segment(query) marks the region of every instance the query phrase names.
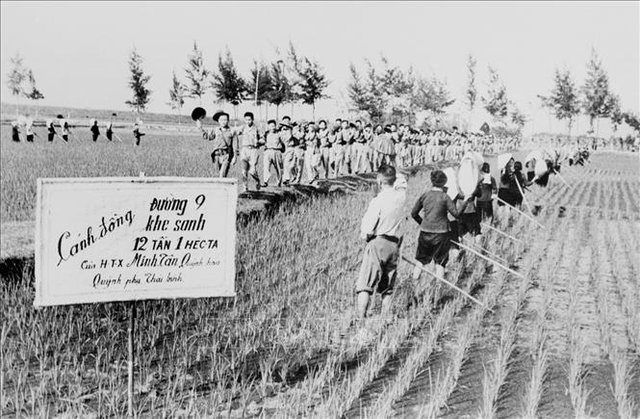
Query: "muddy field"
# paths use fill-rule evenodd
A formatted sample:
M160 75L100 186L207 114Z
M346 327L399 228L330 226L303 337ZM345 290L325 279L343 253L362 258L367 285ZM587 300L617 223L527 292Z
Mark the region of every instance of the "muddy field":
M563 168L561 174L571 188L554 176L547 189L533 189L527 196L543 228L514 213L502 213L493 223L517 241L484 228L483 246L517 273L506 272L469 253L448 265L446 276L486 304L481 307L423 276L419 282L411 281L409 264L402 263L391 318L381 318L377 304L369 321L360 330L350 326L354 302L353 287L359 265L362 245L357 236L359 220L373 192L359 191L340 196L320 197L295 206L285 206L273 215L238 229L238 297L234 302L205 299L141 303L136 375L136 411L139 416L294 417L637 417L640 413L640 279L640 169L636 155L600 153L585 167ZM126 410L126 305L120 304L33 309L32 271L26 267L20 276L2 279L2 412L9 416L56 415L121 416ZM404 225L403 255L414 256L418 228L410 219ZM428 184L428 170L409 179L408 208Z

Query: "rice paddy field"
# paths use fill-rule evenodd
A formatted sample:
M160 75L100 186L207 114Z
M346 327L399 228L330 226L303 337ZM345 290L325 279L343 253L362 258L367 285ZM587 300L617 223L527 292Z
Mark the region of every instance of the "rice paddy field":
M640 416L640 166L637 154L596 153L585 167L563 167L561 173L569 187L553 175L547 188L535 187L526 195L542 228L513 212L501 212L492 224L513 238L483 227L482 246L514 272L505 271L469 252L447 265L447 278L485 304L478 305L424 275L417 282L411 279L411 266L401 261L390 317L381 317L379 300L375 300L372 317L361 328L350 325L355 305L354 285L364 244L358 237L360 220L374 191L366 189L318 197L282 206L275 212L238 226L236 299L152 300L138 303L134 410L139 417L577 417L628 418ZM1 272L1 412L6 417L43 416L90 417L125 416L127 400L127 305L120 303L34 308L33 267L27 263L21 272ZM126 143L12 144L4 127L1 140L2 223L32 220L37 177L159 175L204 176L210 174L206 144L198 137L144 137L140 149ZM428 187L429 171L424 169L409 178L407 217L414 201ZM409 218L402 227L404 242L401 253L413 258L419 229Z

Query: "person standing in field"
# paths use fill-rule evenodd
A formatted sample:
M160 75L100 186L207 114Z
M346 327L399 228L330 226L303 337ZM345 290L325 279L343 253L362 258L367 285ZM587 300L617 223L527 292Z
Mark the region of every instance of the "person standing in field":
M504 207L505 203L510 206L515 206L517 197L513 193L513 188L514 184L513 177L513 167L515 160L509 152L498 156L498 164L500 168L500 174L498 192L497 199L498 197L498 210L500 214L503 210L499 209Z
M417 264L413 273L414 280L419 280L422 266L431 265L430 271L440 278L444 278L444 269L449 260L450 239L448 213L457 219L464 212L468 201L465 199L459 209L443 189L447 182L447 176L442 170L436 170L431 173L432 188L421 195L415 204L411 212L411 216L420 226L420 231L416 253Z
M234 165L236 161L238 152L238 138L237 131L233 129L229 126L229 114L221 111L213 115L213 120L220 125L212 130L204 137L213 143L213 151L211 156L214 169L218 174L218 176L224 178L228 177L230 166Z
M245 125L238 129L239 140L241 145L240 155L240 159L242 167L242 176L243 188L246 192L248 188L248 177L250 176L256 181L256 190L260 191L261 182L257 172L257 168L259 156L259 148L263 143L263 139L254 123L254 114L251 112L245 112L244 117Z
M276 128L276 120L269 120L267 124L268 130L265 135L265 139L266 141L263 162L263 178L264 182L262 186L267 188L271 175L271 167L275 168L278 187L281 187L282 181L282 172L283 160L282 153L285 146L281 139L280 135Z
M33 126L33 120L27 113L25 120L25 125L26 141L29 142L33 142L35 134Z
M497 193L497 184L495 178L490 173L490 164L486 162L482 164L481 173L481 178L478 184L479 195L476 200L477 209L482 220L487 219L493 221L493 201Z
M110 141L112 141L113 137L113 115L114 117L113 113L112 115L108 122L106 123L105 128L106 138Z
M20 142L20 136L19 125L17 121L12 121L11 125L12 129L12 140L15 142Z
M142 122L143 121L137 120L136 121L134 125L133 132L133 133L136 140L135 145L139 147L140 143L141 137L145 135L145 133L140 132L140 126Z
M54 138L57 134L54 126L53 120L50 119L46 121L46 122L48 141L49 142L53 142Z
M361 320L366 318L372 294L377 291L381 295L382 301L382 313L384 317L389 314L391 299L396 280L399 254L402 238L398 236L400 225L405 218L404 207L406 196L406 188L393 188L396 181L396 169L385 165L378 168L377 181L381 191L370 203L361 223L361 238L367 241L359 274L356 284L357 302L357 317Z
M513 175L510 187L511 187L512 195L514 200L515 206L520 206L524 200L523 193L527 187L533 184L533 181L529 181L522 172L523 167L521 161L516 161L513 166Z
M92 124L90 128L92 135L93 142L96 142L100 135L100 131L99 129L98 122L96 119L92 119Z

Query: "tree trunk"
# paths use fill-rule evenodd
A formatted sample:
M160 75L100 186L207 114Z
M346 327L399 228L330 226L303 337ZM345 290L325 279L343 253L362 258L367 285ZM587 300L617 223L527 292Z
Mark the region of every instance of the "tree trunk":
M277 121L279 117L279 105L276 105L276 124L277 122Z
M312 118L314 122L315 120L315 102L313 102L312 105Z
M596 123L596 137L598 137L599 133L600 117L598 117Z

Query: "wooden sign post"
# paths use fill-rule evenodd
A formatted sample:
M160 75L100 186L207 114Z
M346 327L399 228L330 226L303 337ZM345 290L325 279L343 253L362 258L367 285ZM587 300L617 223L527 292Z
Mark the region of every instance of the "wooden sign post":
M237 185L235 179L201 178L147 178L142 175L138 178L80 178L38 179L36 223L35 276L35 307L44 306L125 301L129 301L128 346L128 414L133 416L134 347L136 300L217 297L235 297L235 272Z

